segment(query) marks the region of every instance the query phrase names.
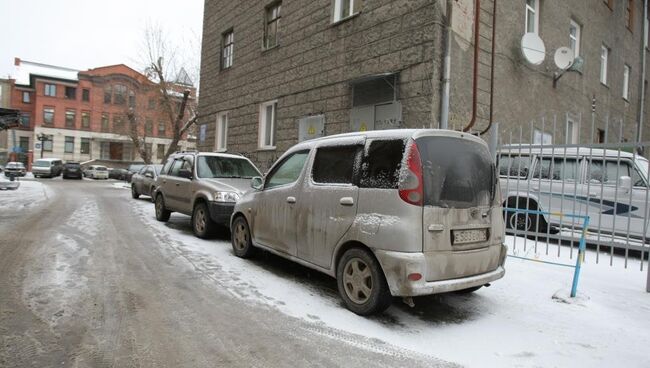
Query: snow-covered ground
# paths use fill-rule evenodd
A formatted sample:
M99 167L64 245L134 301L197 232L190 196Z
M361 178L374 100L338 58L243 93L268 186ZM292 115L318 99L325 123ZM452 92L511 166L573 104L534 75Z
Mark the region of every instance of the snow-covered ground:
M650 294L645 292L646 273L639 270L639 260L631 260L626 270L622 265L622 259L616 257L613 268L601 258L600 264L595 264L594 252L588 252L579 284L579 297L566 304L574 269L512 258L507 259L507 277L471 295L451 294L417 298L413 309L397 301L384 315L368 318L358 316L345 309L337 294L335 282L327 277L265 253L252 260L243 260L233 256L228 240L202 240L192 236L188 216L173 214L168 225L155 221L153 205L146 201L133 201L133 208L153 230L162 245L171 246L174 251L188 260L193 268L209 277L217 287L228 291L237 298L267 306L317 325L345 331L367 338L381 340L405 349L415 351L472 367L613 367L650 367L650 358L647 349L650 344ZM562 257L557 259L557 245L551 245L549 256L545 256L545 246L539 247L536 255L530 241L524 253L522 238L517 238L516 255L529 258L573 264L576 258L569 259L568 248L562 247ZM507 239L512 248L513 237Z
M24 180L19 180L20 186L15 190L4 190L0 191L0 210L18 210L40 204L41 202L52 198L54 194L52 190L48 188L41 183L36 181ZM1 181L4 178L0 178Z

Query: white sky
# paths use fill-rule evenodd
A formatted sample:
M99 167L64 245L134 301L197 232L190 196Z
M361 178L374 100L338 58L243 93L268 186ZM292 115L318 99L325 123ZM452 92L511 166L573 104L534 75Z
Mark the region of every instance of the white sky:
M2 35L0 39L0 77L6 77L14 71L14 57L32 61L84 70L101 66L123 63L141 71L139 56L143 39L144 29L147 24L154 24L163 29L172 43L184 49L182 55L191 54L192 62L198 69L204 0L111 0L107 1L93 0L0 0L0 14L2 18ZM188 70L192 76L196 72Z

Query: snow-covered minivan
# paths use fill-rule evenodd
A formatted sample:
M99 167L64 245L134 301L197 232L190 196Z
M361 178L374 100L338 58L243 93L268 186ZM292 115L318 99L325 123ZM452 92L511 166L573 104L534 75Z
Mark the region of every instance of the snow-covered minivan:
M485 143L472 135L447 130L389 130L336 135L299 143L282 155L264 178L254 178L251 184L254 190L246 193L235 205L231 223L232 245L236 256L250 257L258 247L337 278L340 295L350 310L361 315L381 312L390 306L393 296L403 297L410 305L414 296L456 291L472 291L503 277L506 248L503 244L503 218L495 166Z

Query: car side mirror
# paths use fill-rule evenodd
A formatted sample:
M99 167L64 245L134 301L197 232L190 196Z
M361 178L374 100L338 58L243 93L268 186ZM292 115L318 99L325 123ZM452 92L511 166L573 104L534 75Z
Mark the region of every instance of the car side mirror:
M179 172L179 177L180 177L192 180L192 174L191 170L187 169L180 169Z
M619 179L618 183L620 188L624 190L625 190L626 194L631 189L632 185L631 177L627 176L621 176Z
M253 177L251 180L251 187L256 190L262 190L264 183L262 177Z

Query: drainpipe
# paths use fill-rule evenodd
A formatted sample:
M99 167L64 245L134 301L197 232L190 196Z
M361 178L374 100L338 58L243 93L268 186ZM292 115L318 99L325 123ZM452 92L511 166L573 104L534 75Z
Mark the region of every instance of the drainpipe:
M644 25L641 50L642 52L642 59L641 64L642 71L640 85L641 83L641 89L639 109L638 119L637 126L637 142L642 142L642 127L644 119L645 97L646 92L645 88L646 70L646 46L648 42L648 33L650 33L645 31L648 29L648 0L644 0L644 11L643 13ZM650 273L649 271L648 280L648 292L650 292Z
M446 25L444 45L443 54L444 52L443 65L442 91L440 120L440 129L448 129L449 117L450 84L451 54L451 44L452 30L451 26L452 18L453 0L447 0L446 5Z

